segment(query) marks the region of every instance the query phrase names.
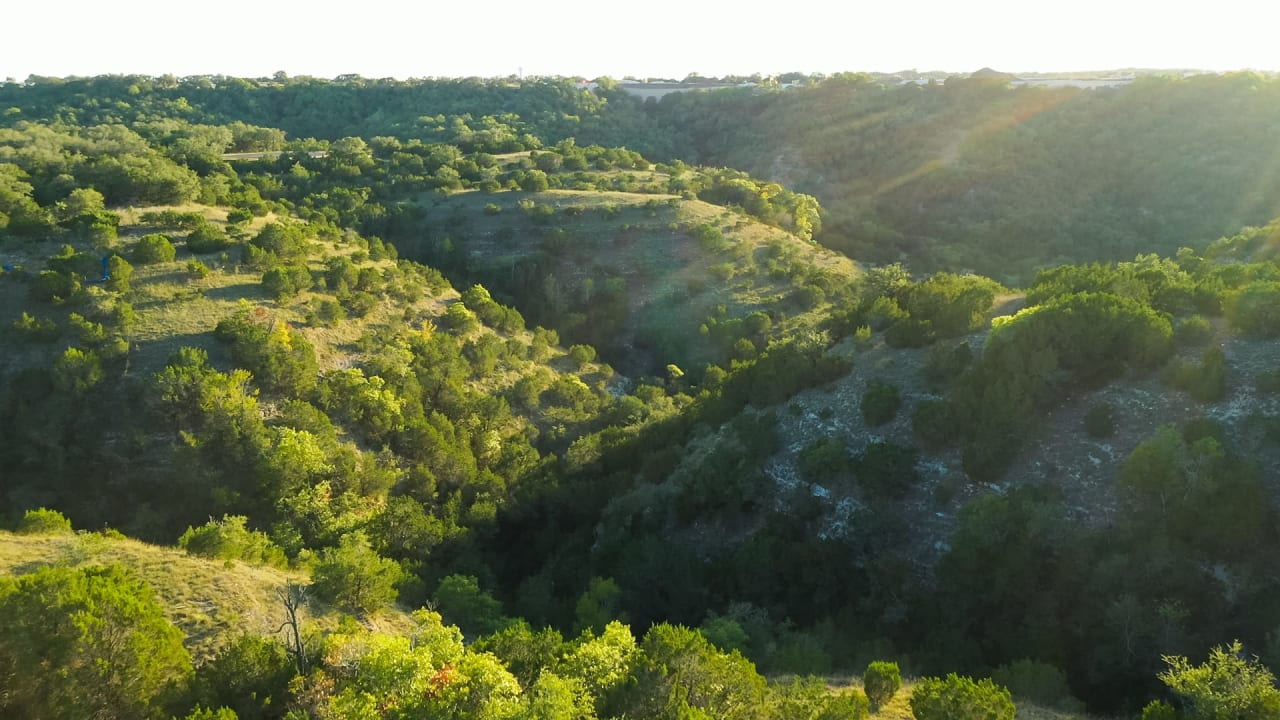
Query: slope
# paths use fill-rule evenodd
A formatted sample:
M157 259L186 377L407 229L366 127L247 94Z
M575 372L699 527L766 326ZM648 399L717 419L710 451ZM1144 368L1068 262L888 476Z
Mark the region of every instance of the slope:
M86 533L51 535L26 535L0 531L0 574L21 575L51 564L74 567L121 564L153 587L169 619L184 633L186 646L197 663L212 656L240 634L276 635L286 615L276 592L292 584L310 583L305 573L193 556L174 548L151 545L115 534ZM334 629L343 615L313 597L299 614L305 629ZM413 626L412 618L398 609L388 609L364 620L370 627L388 632L405 631Z

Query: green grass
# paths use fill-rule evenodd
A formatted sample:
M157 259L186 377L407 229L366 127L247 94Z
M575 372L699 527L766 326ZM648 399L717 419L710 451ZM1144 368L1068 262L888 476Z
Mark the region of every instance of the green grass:
M234 637L244 634L274 635L286 617L275 591L291 583L309 583L306 573L195 557L176 549L151 545L130 539L114 538L94 533L58 535L19 535L0 531L0 575L21 575L49 565L81 566L122 564L154 588L168 618L185 634L185 644L197 663L209 657ZM341 614L313 599L302 613L304 627L332 628L337 625ZM394 609L364 620L382 629L409 629L413 621L403 612Z

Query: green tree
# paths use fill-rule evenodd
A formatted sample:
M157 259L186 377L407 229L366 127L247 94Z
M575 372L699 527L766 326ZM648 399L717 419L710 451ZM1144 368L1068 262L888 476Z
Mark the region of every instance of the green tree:
M296 675L294 664L285 646L276 640L254 635L242 635L232 641L201 666L193 684L192 694L198 702L207 707L224 707L233 710L238 720L270 720L283 717L289 696L288 684Z
M0 708L7 717L56 718L165 718L164 706L192 675L191 660L182 643L182 633L166 619L151 587L119 566L83 568L48 567L18 578L0 578L0 687Z
M361 532L352 532L341 537L338 548L324 548L313 571L315 586L319 595L349 610L367 613L374 612L392 603L397 595L396 586L403 574L400 566L391 560L380 557L372 548L367 537Z
M472 576L450 575L443 579L434 596L436 606L446 619L458 625L469 638L490 634L502 628L508 621L502 617L502 604L480 588L477 578Z

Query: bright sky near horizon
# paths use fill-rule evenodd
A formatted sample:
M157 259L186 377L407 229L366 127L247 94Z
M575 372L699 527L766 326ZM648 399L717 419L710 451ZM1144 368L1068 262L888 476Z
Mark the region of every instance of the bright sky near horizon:
M1280 21L1280 4L1270 0L1223 0L1176 4L1163 0L1093 0L1047 3L1030 0L923 0L895 2L793 0L773 3L684 0L649 0L640 4L574 0L459 2L372 0L339 3L257 0L194 3L153 0L70 0L52 5L24 1L5 8L0 53L0 78L107 74L268 76L277 71L328 78L348 73L379 77L548 75L681 78L693 71L708 76L752 73L925 70L972 71L985 66L1008 72L1091 70L1129 67L1280 70L1280 49L1273 38Z

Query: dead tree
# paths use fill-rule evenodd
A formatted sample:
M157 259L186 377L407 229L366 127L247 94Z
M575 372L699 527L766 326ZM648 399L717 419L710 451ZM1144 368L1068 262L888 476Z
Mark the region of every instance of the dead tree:
M276 596L284 606L287 614L287 619L276 632L282 631L289 627L292 637L286 637L286 647L289 653L294 656L299 674L305 676L307 672L307 659L300 631L299 609L306 604L309 587L292 583L276 589Z

